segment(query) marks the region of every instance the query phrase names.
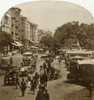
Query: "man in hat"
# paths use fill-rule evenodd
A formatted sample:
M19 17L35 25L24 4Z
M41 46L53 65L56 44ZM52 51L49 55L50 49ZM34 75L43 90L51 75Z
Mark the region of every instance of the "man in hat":
M50 100L50 97L48 92L46 88L44 94L44 99L42 100Z
M19 85L19 79L17 73L16 75L15 82L16 88L17 90L17 85Z
M25 92L26 88L27 87L25 82L24 79L25 78L22 78L21 87L22 96L25 96Z
M35 100L44 100L44 93L40 88L38 92Z

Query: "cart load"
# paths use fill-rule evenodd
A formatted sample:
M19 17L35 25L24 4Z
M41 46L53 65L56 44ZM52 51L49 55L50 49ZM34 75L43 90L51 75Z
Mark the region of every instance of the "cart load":
M15 85L15 77L17 74L17 72L13 71L10 72L6 74L5 73L4 81L4 85Z

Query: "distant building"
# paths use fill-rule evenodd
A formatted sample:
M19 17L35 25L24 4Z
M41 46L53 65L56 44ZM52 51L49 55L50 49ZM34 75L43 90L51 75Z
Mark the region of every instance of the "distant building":
M36 35L37 25L35 24L33 24L29 21L28 20L26 17L21 16L20 21L20 38L23 42L23 40L28 40L33 42L34 41L35 43Z
M35 43L36 41L37 36L36 38L37 34L36 36L37 31L36 33L37 29L37 25L32 23L25 17L21 15L21 9L20 9L16 7L13 7L9 9L5 14L2 19L1 25L0 26L2 31L8 33L9 35L10 33L14 41L18 41L22 43L24 43L24 40L28 40L32 42L34 41Z
M1 22L1 29L2 31L7 33L10 34L11 34L11 29L10 31L11 27L11 12L9 11L7 11L4 15Z
M19 37L21 42L24 43L24 41L26 38L26 33L27 35L26 28L26 24L27 18L22 16L20 18L20 36Z
M32 41L36 42L37 40L37 24L32 24L31 22L31 35Z
M21 9L14 7L8 10L11 12L11 34L14 41L19 41L20 29L19 25L20 27L20 17Z

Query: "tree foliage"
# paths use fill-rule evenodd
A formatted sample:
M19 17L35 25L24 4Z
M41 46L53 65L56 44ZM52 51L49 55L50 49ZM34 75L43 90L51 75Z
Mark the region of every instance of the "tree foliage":
M40 43L47 47L48 49L52 50L56 50L60 48L60 44L59 41L57 41L53 36L52 38L51 34L47 34L45 35L41 38Z
M50 34L47 34L45 35L41 38L40 43L48 47L52 46L51 45L51 40L52 38Z
M80 24L77 22L68 22L70 23L65 24L60 27L57 28L55 32L54 37L57 41L60 41L60 44L63 46L69 44L75 43L75 42L79 41L80 45L85 48L88 48L89 46L89 49L92 42L93 44L94 40L94 24L89 25L87 24L83 24L85 23Z
M14 42L10 34L8 34L4 32L0 31L0 46L2 47L7 46Z
M41 38L40 43L44 44L44 45L49 47L54 50L57 49L58 49L63 46L67 46L73 44L77 44L75 43L79 42L81 47L88 49L94 49L94 24L90 24L90 25L82 23L80 25L79 22L71 22L67 23L59 27L58 26L55 32L53 37L49 34L48 34L45 35Z

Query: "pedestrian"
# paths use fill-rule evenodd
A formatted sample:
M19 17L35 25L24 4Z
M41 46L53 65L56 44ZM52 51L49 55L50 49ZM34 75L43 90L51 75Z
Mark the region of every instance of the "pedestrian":
M48 79L46 72L44 75L44 80L46 88L47 87L47 83Z
M27 76L27 82L30 81L31 81L31 77L29 76Z
M44 100L44 93L40 88L38 92L35 100Z
M27 87L25 82L24 79L25 78L22 78L21 87L22 96L25 96L25 91Z
M39 82L39 77L40 77L38 73L36 71L35 76L36 86L36 88Z
M51 69L51 80L55 78L54 75L55 77L55 70L53 66Z
M40 66L40 71L39 69L40 76L44 74L44 71L43 66Z
M49 60L48 65L48 67L51 68L51 64Z
M11 55L10 60L10 64L12 67L13 61L13 59Z
M93 86L93 84L91 82L88 87L89 92L89 96L92 98Z
M59 65L61 62L61 58L58 58Z
M17 85L19 85L19 79L17 75L16 74L15 82L16 88L17 90Z
M33 77L33 79L31 81L31 92L32 90L34 95L35 93L36 84L35 81L35 77Z
M50 100L50 97L48 92L46 88L44 94L44 99L42 100Z
M38 80L40 76L39 75L37 71L35 74L35 80Z
M44 72L46 69L46 62L44 62L43 64Z
M46 78L47 80L46 75L45 73L41 75L40 78L40 83L42 84L46 82L47 82Z
M45 84L40 84L39 86L39 90L43 91L44 93L45 89Z

